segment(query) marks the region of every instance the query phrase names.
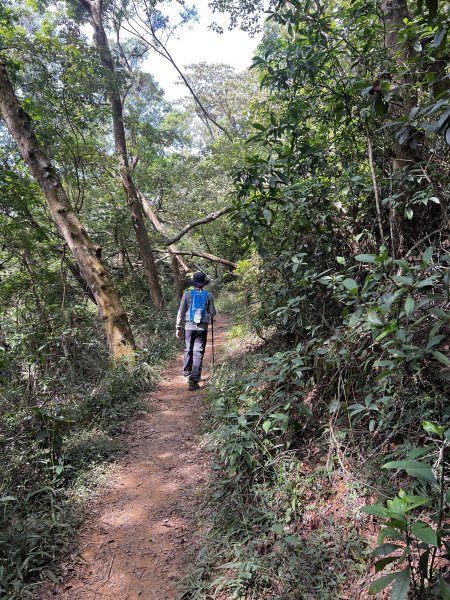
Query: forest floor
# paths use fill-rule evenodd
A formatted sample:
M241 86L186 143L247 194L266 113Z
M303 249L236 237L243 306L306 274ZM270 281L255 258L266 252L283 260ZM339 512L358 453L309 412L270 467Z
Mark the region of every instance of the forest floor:
M60 600L131 600L143 598L147 600L174 600L181 595L177 583L192 563L199 537L198 524L194 522L202 491L208 481L210 470L210 461L200 442L200 437L204 412L204 391L189 392L181 373L181 357L179 354L169 365L156 391L148 395L148 412L142 414L128 426L124 442L125 450L122 458L108 469L106 483L87 505L77 545L63 561L61 568L65 575L63 584L46 586L37 597L42 600L56 597ZM222 317L215 322L215 345L218 350L223 342L227 326L226 319ZM211 365L211 348L209 339L204 364L204 380L208 377Z

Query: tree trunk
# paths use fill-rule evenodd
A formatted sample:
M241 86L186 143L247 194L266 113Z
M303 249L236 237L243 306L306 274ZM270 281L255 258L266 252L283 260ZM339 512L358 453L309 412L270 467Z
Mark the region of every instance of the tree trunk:
M97 303L96 299L91 289L83 275L78 263L74 263L66 257L63 258L65 264L68 268L74 278L75 278L83 292L93 303Z
M406 0L383 0L381 4L385 27L385 49L388 60L394 62L401 68L410 57L410 51L406 45L399 40L399 31L404 25L404 19L411 19ZM394 146L393 169L395 171L408 167L411 163L415 162L415 152L406 144L399 145L397 142ZM401 111L402 114L407 114L417 104L417 93L402 89L399 90L403 100ZM396 82L401 89L407 87L410 82L410 77L406 75Z
M109 92L114 132L115 147L118 159L121 182L126 195L132 218L133 227L137 238L140 254L142 259L146 278L153 304L159 308L162 303L162 293L156 266L153 254L144 221L141 207L129 164L125 132L122 101L116 78L115 66L103 24L102 11L102 0L80 0L81 4L88 10L95 31L94 38L99 54L102 65L110 72L111 76L109 83Z
M24 160L28 166L32 175L37 181L45 197L55 224L57 225L91 289L97 303L111 352L114 358L133 355L135 344L125 311L118 295L100 260L96 255L95 249L92 243L74 211L56 172L40 145L33 131L31 119L21 106L10 83L4 61L0 57L0 111L11 135L14 139Z
M184 291L183 278L180 272L179 267L178 258L175 254L171 254L171 262L172 270L174 277L174 281L177 297L181 300Z
M397 65L400 70L404 67L411 55L409 48L399 38L399 30L404 27L404 19L411 19L406 0L382 0L381 5L385 30L385 46L386 58ZM400 144L395 140L392 150L392 169L393 181L400 181L403 171L416 163L416 151L408 143ZM417 93L409 87L412 83L410 74L406 74L395 81L399 87L399 93L403 100L401 108L392 110L392 117L407 115L417 103ZM390 227L392 235L396 238L398 254L401 256L404 252L403 221L402 217L396 208L392 206L390 212ZM393 254L395 254L395 246L393 238L391 241Z

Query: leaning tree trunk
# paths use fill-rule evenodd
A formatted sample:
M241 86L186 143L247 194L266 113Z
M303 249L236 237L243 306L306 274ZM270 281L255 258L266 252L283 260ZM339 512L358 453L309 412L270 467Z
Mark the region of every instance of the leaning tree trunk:
M110 349L114 358L133 355L135 344L125 311L111 280L108 276L103 265L96 255L95 248L74 211L56 172L35 136L32 126L32 120L19 103L9 79L4 61L0 58L0 111L7 126L33 176L37 181L45 197L53 219L65 239L94 295L106 333Z
M111 75L109 86L109 97L111 108L114 132L115 147L118 158L121 182L126 195L139 248L144 267L145 275L153 303L156 307L160 307L162 303L162 293L154 258L144 221L141 207L129 164L124 123L123 108L122 101L116 78L115 66L103 24L102 9L102 0L78 0L89 13L95 31L94 38L103 67L108 70Z

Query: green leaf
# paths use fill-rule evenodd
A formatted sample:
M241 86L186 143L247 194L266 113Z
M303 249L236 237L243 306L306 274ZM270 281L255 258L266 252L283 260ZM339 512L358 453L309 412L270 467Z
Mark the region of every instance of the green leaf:
M259 131L266 131L267 127L263 125L258 123L252 123L251 126Z
M297 536L289 535L285 537L283 541L286 543L296 546L297 546L301 545L301 541Z
M436 424L429 421L423 421L422 423L422 427L427 433L431 433L436 435L442 439L444 438L444 427Z
M308 416L312 416L312 411L310 406L306 404L302 403L296 403L295 406L299 412L300 412L307 415Z
M392 461L387 463L382 466L382 468L391 469L400 469L404 470L409 474L420 479L433 483L437 483L436 478L435 478L429 465L425 463L419 461L413 460L404 460L400 461Z
M434 351L430 354L432 354L434 358L446 366L450 366L450 360L447 356L442 353L438 351Z
M361 511L367 514L381 517L385 518L384 517L388 516L388 513L386 509L380 505L374 504L376 505L367 505L361 508Z
M388 565L398 560L398 557L393 556L395 557L386 557L375 562L375 572L378 573Z
M431 277L424 280L419 281L415 286L416 289L420 289L424 287L430 287L434 285L434 279L435 278Z
M430 309L430 313L438 317L446 319L450 319L450 313L448 313L444 311L438 307L433 307Z
M411 315L414 311L415 306L415 302L413 298L410 296L408 296L405 302L404 308L406 313L409 315Z
M442 600L450 600L450 586L440 575L438 579L439 581L439 592L441 596Z
M367 317L370 324L377 327L381 327L384 325L378 314L375 309L368 309L367 313Z
M429 465L413 460L402 460L398 461L391 461L382 465L382 468L386 468L389 469L393 468L397 469L418 468L416 469L425 468L429 468Z
M374 263L375 261L376 255L372 254L363 254L359 255L356 255L354 259L360 262L370 263Z
M444 135L445 142L450 146L450 126L446 128Z
M388 106L384 101L382 96L381 95L377 95L375 99L374 106L376 114L380 117L384 117L386 115Z
M424 447L418 447L414 448L407 453L407 458L410 459L414 459L418 458L423 455L429 453L430 451L433 447L431 446L426 446Z
M441 335L437 336L434 336L430 339L429 340L426 347L426 351L428 351L435 346L442 342L445 338L445 336Z
M42 572L54 583L60 585L61 583L61 582L55 574L50 569L46 569Z
M277 523L272 526L272 530L275 534L279 535L283 535L284 531L284 526L279 523Z
M353 279L351 278L347 278L342 281L342 285L347 289L353 294L357 294L358 292L358 286L357 282Z
M428 578L429 574L429 559L432 549L430 546L426 551L422 553L419 559L419 571L424 578Z
M399 574L395 579L391 592L390 596L390 600L404 600L407 595L410 583L410 568L408 567Z
M377 336L376 341L379 341L391 333L397 331L398 327L397 319L393 319L384 327L381 333ZM383 361L379 361L377 362L381 362Z
M377 542L381 545L387 538L393 540L404 541L404 537L398 530L391 527L383 527L379 532L377 538Z
M428 265L431 261L433 253L433 247L427 247L423 254L422 259L423 263L426 265Z
M392 582L402 571L398 571L381 577L375 581L371 583L368 591L369 595L374 595L380 592Z
M426 524L422 522L417 522L412 525L411 530L414 535L421 541L432 546L438 547L437 533L430 527Z
M401 546L397 544L387 543L383 543L375 548L372 553L373 558L374 557L385 556L397 550L402 549L402 546Z
M447 33L447 31L443 26L439 27L430 45L433 48L438 48L442 43Z
M351 314L349 318L348 325L351 329L352 328L357 324L360 319L361 315L361 310L359 307L355 312Z
M367 410L367 407L363 405L357 403L357 404L350 405L348 408L350 412L349 411L349 416L352 417L358 414Z
M270 429L272 425L272 421L268 419L269 420L265 420L262 425L263 430L267 433Z
M412 220L413 216L413 210L412 208L408 206L409 207L405 207L404 212L404 217L408 220Z
M269 209L265 208L263 210L263 214L265 219L268 225L270 223L272 219L272 213Z
M410 286L413 284L413 280L412 276L408 275L409 276L394 275L392 278L394 282L402 286Z
M405 533L407 532L407 525L406 520L402 517L403 518L392 519L386 523L389 529L395 528Z
M268 416L275 420L282 421L288 421L289 419L288 415L284 413L272 413Z
M386 367L390 368L395 366L396 365L395 361L391 360L378 360L373 363L374 368L375 367Z

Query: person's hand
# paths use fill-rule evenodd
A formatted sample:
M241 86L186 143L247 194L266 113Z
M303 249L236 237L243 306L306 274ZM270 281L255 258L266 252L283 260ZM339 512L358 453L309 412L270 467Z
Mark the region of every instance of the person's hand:
M182 336L182 331L181 329L177 329L176 332L176 338L178 339L182 339L183 335Z

